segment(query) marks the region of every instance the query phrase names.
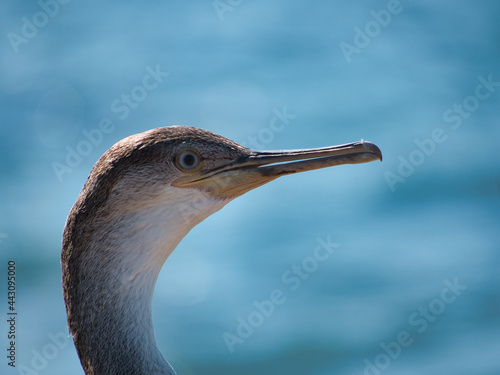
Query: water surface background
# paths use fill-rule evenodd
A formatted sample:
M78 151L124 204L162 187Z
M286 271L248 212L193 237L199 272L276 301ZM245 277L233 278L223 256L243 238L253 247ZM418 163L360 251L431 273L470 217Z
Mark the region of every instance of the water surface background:
M237 199L194 229L166 262L155 289L154 312L157 340L161 350L180 375L215 374L493 374L500 374L500 260L499 247L500 169L498 164L500 85L500 4L496 1L365 1L361 2L301 1L80 2L3 2L0 6L0 156L0 276L5 274L9 258L17 263L17 369L7 367L7 303L5 275L0 279L1 374L84 374L68 334L61 288L60 240L66 217L98 156L121 138L159 126L182 124L206 128L253 148L276 149L316 147L367 139L383 149L384 162L338 167L285 177ZM283 295L268 317L258 313L254 302L269 299L275 289ZM337 244L332 255L316 263L310 259L321 240ZM251 318L255 327L229 346L223 337L238 336L238 324ZM299 283L288 278L296 265L307 269ZM95 133L104 122L108 133ZM157 70L156 81L144 77ZM122 95L133 97L128 105ZM94 134L94 143L85 134Z

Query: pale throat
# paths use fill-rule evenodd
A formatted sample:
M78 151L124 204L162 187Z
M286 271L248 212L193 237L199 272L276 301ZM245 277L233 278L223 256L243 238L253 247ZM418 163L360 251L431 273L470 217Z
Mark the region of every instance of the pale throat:
M231 199L222 200L211 196L207 193L196 189L179 188L168 186L157 194L134 201L119 195L115 203L111 196L110 207L127 207L109 220L102 222L85 263L93 275L88 287L99 290L98 295L111 301L116 313L121 315L120 321L130 327L122 327L136 343L156 346L151 315L151 307L154 289L160 271L165 261L185 235L199 223L226 205ZM96 319L107 318L105 313L96 315ZM150 337L143 340L136 340L145 335Z
M137 276L145 271L158 273L166 260L189 231L205 219L225 206L232 199L221 199L213 197L207 193L196 189L171 187L170 185L160 190L158 194L133 201L129 199L125 202L117 202L116 206L127 207L117 218L117 224L109 233L113 233L116 251L120 254L120 262L126 269L126 273L130 279L131 284L140 283L140 278L136 280Z

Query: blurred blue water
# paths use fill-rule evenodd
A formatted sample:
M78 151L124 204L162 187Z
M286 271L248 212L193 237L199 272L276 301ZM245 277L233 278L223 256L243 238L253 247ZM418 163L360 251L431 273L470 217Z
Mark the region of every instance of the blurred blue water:
M246 145L272 149L315 147L366 139L375 142L384 152L384 162L334 168L280 179L237 200L193 230L166 263L157 285L154 308L158 344L179 374L376 374L498 374L500 370L499 216L500 176L498 157L500 89L494 84L484 86L484 80L499 81L500 6L497 1L417 1L353 3L272 1L229 2L217 12L212 1L174 2L72 2L52 7L46 17L40 3L1 3L0 128L1 169L0 256L2 275L9 257L18 263L18 364L42 374L82 373L76 353L67 337L60 279L60 238L66 217L93 164L106 149L125 136L159 126L182 124L207 128ZM239 317L246 319L256 308L253 302L267 299L278 288L286 299L231 353L222 335L236 332ZM341 245L294 290L282 280L283 274L312 255L320 237ZM392 357L382 350L406 332L411 343ZM150 69L168 73L159 76L153 89L138 89ZM450 303L443 302L442 291L455 282L464 286ZM280 131L271 131L270 122L277 112L290 114ZM89 149L85 132L95 132L103 121L109 126ZM80 154L66 170L54 172L54 163L67 164L68 152ZM122 94L138 98L124 111ZM412 159L415 166L400 175L397 169ZM1 373L20 373L8 367L4 357ZM374 36L362 41L356 28ZM342 42L358 50L345 55ZM384 21L387 7L398 10ZM428 145L427 153L419 152L422 141ZM0 298L6 302L4 286Z

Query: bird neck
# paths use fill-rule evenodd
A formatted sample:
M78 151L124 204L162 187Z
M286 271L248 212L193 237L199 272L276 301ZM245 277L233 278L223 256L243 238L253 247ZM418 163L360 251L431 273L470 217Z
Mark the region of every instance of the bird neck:
M87 230L93 234L84 251L75 252L64 273L66 302L68 311L68 320L82 364L87 374L176 374L157 348L152 318L152 301L154 289L161 267L183 237L198 223L224 206L228 201L207 200L206 196L200 197L197 205L193 206L193 193L189 193L190 204L186 206L186 199L169 199L163 204L150 205L146 204L138 205L136 210L133 202L127 205L127 211L117 215L114 205L110 202L107 209L102 211Z
M93 291L94 298L82 300L81 307L86 310L86 316L79 321L79 329L74 336L75 342L85 369L87 373L95 375L102 374L175 374L175 372L159 351L156 344L151 309L154 286L158 274L156 270L143 271L134 277L118 266L115 272L108 272L107 278L92 276L93 280L86 283L83 288Z

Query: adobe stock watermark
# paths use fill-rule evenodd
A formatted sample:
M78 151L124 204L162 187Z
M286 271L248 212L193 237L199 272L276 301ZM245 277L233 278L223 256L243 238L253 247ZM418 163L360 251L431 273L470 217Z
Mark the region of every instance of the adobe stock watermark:
M256 134L248 136L246 140L240 143L242 145L249 148L256 150L260 150L264 149L266 145L270 144L275 138L276 134L281 132L286 129L286 127L290 125L291 121L295 119L298 115L287 112L287 107L283 106L281 110L275 107L272 111L273 114L269 122L267 127L262 127Z
M428 138L414 140L415 148L409 152L408 156L399 155L398 158L399 163L395 171L385 171L384 176L389 189L394 192L398 184L404 183L415 171L419 167L430 157L435 153L438 145L444 143L449 139L448 135L449 131L437 126L431 132ZM500 86L500 81L494 81L493 74L489 74L486 78L481 75L477 77L478 84L475 89L473 94L466 97L459 103L454 103L450 108L445 110L442 117L444 122L450 126L452 130L458 130L466 120L470 118L473 112L478 110L481 103L491 98Z
M48 367L50 362L57 358L61 351L68 347L68 344L72 341L69 335L63 331L61 331L54 334L50 332L47 335L48 341L40 350L34 349L31 350L31 360L29 365L20 364L17 368L18 373L21 375L38 375Z
M399 332L394 341L388 343L380 342L381 351L373 359L365 358L363 362L365 364L363 375L381 375L391 364L391 363L401 356L403 349L412 345L417 337L424 333L432 323L436 321L446 310L447 306L453 303L468 286L460 284L456 276L453 282L447 279L443 281L444 287L437 298L432 299L427 305L421 306L408 316L408 324L414 329L414 333L404 330Z
M234 11L236 7L240 6L243 2L245 0L214 0L212 3L214 9L218 16L221 21L224 21L225 13Z
M381 32L384 29L390 24L394 16L400 14L404 8L399 0L389 0L386 5L386 8L379 11L371 10L370 13L372 19L367 22L363 28L357 27L359 26L354 27L354 35L352 44L343 41L339 45L340 49L342 52L347 63L351 63L353 54L359 55L362 51L364 49L369 46L373 39L377 37ZM406 0L411 2L413 0Z
M104 117L99 121L98 126L88 131L84 129L81 133L83 138L73 148L69 145L65 147L66 153L64 162L58 161L53 161L51 165L59 182L62 182L65 174L70 173L81 164L83 158L91 154L94 148L102 142L105 134L111 134L115 129L116 125L110 117ZM110 107L111 112L115 114L119 120L124 120L129 116L131 112L139 107L140 103L146 100L150 93L158 87L170 73L162 71L158 63L154 69L148 65L145 67L146 73L143 77L140 84L136 85L128 93L123 93L111 102Z
M21 19L21 25L18 33L12 31L7 33L7 37L12 48L17 55L20 50L20 46L29 43L39 32L39 30L46 26L52 18L56 17L60 13L61 6L66 5L71 1L69 0L41 0L37 2L40 9L34 13L29 17L23 16Z
M325 239L318 237L316 240L316 245L312 250L309 255L302 259L300 263L294 264L285 271L281 276L282 286L271 290L267 299L253 301L251 311L243 317L239 315L236 319L236 328L231 332L224 332L222 337L230 353L234 353L236 344L242 344L253 335L256 329L262 326L266 320L272 316L278 306L282 305L286 302L288 293L297 291L303 284L303 282L309 279L312 273L316 272L321 264L328 260L340 246L339 244L332 242L329 234Z

